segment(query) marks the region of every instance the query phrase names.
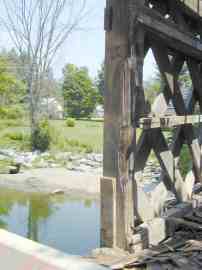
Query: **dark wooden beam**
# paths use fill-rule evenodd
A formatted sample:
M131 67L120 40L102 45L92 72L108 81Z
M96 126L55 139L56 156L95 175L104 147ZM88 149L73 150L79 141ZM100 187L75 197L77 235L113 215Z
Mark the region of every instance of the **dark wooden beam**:
M193 5L194 4L190 5L187 3L186 2L191 0L184 1L184 0L151 0L151 1L153 4L161 2L168 5L166 6L169 6L169 3L172 1L181 12L186 18L195 22L202 22L202 16L201 18L202 12L201 4L199 5L200 9L198 9L198 2L197 4L197 8ZM196 0L199 1L201 0Z
M152 10L146 7L143 7L137 18L137 20L140 24L144 26L146 30L150 32L150 34L156 38L160 38L162 43L163 40L167 46L175 50L179 51L185 55L192 57L198 60L202 61L202 42L189 32L182 31L178 25L167 20L163 16L159 15Z

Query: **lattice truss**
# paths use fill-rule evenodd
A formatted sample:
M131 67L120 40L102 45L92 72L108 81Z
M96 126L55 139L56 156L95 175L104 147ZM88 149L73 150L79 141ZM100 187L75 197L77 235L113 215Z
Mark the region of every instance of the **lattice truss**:
M131 113L134 130L142 126L143 130L138 142L134 134L132 143L127 151L127 161L133 154L134 166L130 171L135 177L136 180L141 177L151 150L153 150L159 162L162 169L162 174L161 178L167 189L173 192L179 201L186 201L191 191L187 189L187 182L192 180L188 177L183 178L179 167L180 155L182 148L184 144L188 145L193 164L192 173L195 182L201 182L201 152L199 140L196 134L194 117L193 115L197 104L199 104L201 114L202 108L202 59L197 57L194 50L190 55L188 50L183 50L184 41L179 39L180 47L176 44L172 45L172 41L165 36L170 33L155 32L148 26L146 20L142 23L143 19L138 21L132 13L133 19L130 33L131 45L131 57L129 60L130 76L125 76L130 82L132 110ZM168 117L164 116L159 117L159 111L148 112L144 95L143 82L143 67L145 57L149 49L151 49L162 77L163 81L163 95L166 106L172 101L177 116ZM148 15L150 11L159 20L166 24L170 24L173 29L176 27L182 31L195 41L201 42L202 25L201 20L196 22L182 12L178 5L178 1L145 1L146 8L138 9L139 15L144 14ZM180 72L185 64L187 65L192 82L191 96L188 106L184 101L179 80ZM172 144L169 146L163 133L162 127L173 127L173 137ZM128 97L124 97L123 109L126 106Z

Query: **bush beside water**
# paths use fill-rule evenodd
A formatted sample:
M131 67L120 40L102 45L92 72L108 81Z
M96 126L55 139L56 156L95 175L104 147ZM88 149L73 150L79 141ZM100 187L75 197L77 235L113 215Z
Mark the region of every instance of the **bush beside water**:
M103 124L89 120L74 120L76 124L75 127L69 127L66 125L66 121L56 120L50 120L50 121L43 119L41 124L41 120L37 132L37 141L34 142L39 146L39 150L43 152L47 150L57 152L89 153L93 152L97 153L101 152L102 148L102 142L103 136L102 132L103 128ZM19 151L29 151L33 149L31 145L31 139L29 123L28 119L23 118L14 120L12 119L0 119L0 148L7 149L12 148ZM43 136L43 140L39 141Z
M51 142L51 128L48 120L46 119L40 120L36 127L32 135L31 136L31 141L32 149L34 150L38 150L42 152L49 150Z

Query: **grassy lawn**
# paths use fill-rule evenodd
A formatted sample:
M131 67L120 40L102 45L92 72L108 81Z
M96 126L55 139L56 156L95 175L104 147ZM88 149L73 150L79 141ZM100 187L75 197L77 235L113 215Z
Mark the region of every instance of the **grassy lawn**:
M50 122L53 129L52 142L50 151L55 152L61 151L76 152L92 152L101 153L103 146L103 122L95 120L77 120L75 127L67 127L66 121L52 121ZM0 120L0 149L5 148L14 148L18 150L29 150L29 130L28 122L24 121L14 120ZM181 170L184 177L191 168L191 160L189 150L184 146L181 152L179 165ZM166 130L168 131L164 131L164 135L168 143L168 139L171 135L171 131ZM158 163L155 153L151 152L150 158ZM141 130L137 130L137 139L141 136L142 132Z
M56 151L70 151L77 152L79 148L83 148L87 147L94 152L102 153L103 145L103 121L95 119L90 120L84 119L86 120L76 120L76 124L75 127L67 127L65 120L54 120L50 121L51 125L54 130L53 136L54 140L51 147L51 150ZM9 148L26 149L28 148L27 141L22 139L18 134L24 134L23 136L27 137L29 134L29 127L27 121L11 120L0 120L0 148ZM142 130L138 129L137 134L137 141L142 133ZM170 133L166 131L165 136L168 137Z
M56 121L51 121L51 125L54 130L54 135L55 139L51 147L54 151L60 150L77 152L78 148L88 148L94 152L102 153L103 137L103 122L98 121L94 120L77 120L75 127L67 127L65 121L60 120ZM26 138L29 134L29 129L27 121L21 122L23 121L5 120L0 120L0 148L9 148L24 149L28 148L27 141L22 138L21 133Z
M64 138L69 140L72 141L77 141L81 144L85 144L90 146L93 148L93 152L102 152L103 142L103 122L92 121L88 120L77 120L76 122L76 126L74 127L68 127L65 125L65 121L53 121L51 122L54 127L61 133Z

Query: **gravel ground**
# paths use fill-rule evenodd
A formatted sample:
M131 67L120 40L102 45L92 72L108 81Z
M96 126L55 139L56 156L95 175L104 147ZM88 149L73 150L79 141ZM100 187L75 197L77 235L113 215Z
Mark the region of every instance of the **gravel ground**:
M64 168L45 168L41 169L30 169L15 175L7 174L0 174L0 186L18 190L20 191L49 193L60 192L60 191L70 195L79 194L85 196L95 197L99 198L100 186L100 175L86 172L83 173L74 171L69 171Z

